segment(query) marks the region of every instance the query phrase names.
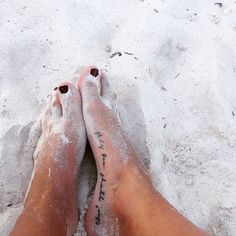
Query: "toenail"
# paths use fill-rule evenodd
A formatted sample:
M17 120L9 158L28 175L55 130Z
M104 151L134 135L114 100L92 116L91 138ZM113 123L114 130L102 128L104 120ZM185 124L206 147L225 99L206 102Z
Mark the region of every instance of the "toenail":
M62 94L64 94L68 92L68 85L63 85L65 86L61 86L60 85L59 90Z
M97 77L99 73L98 69L94 68L90 70L90 74L95 77Z
M54 90L55 91L59 88L57 87L55 87Z

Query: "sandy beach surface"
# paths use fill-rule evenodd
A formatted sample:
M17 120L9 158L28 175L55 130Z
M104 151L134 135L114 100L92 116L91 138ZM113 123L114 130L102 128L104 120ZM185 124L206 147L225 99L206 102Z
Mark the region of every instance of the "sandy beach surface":
M40 133L36 121L45 104L46 97L59 82L67 80L75 82L76 76L84 65L94 64L103 69L111 82L113 91L117 94L117 102L118 112L123 126L140 156L150 170L154 185L180 212L211 235L224 236L236 236L236 2L228 0L219 1L205 0L96 0L92 1L78 0L59 0L55 1L39 0L0 0L0 236L7 236L21 209L33 168L33 155ZM86 235L84 228L84 217L93 186L96 180L94 163L90 154L86 153L81 172L78 196L81 213L77 235Z

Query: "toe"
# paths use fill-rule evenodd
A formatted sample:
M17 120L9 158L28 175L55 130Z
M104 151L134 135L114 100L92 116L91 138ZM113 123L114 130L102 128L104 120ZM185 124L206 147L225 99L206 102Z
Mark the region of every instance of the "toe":
M88 102L94 100L99 99L101 92L101 86L100 82L101 78L101 70L100 70L95 66L90 66L86 68L85 68L78 79L77 86L79 89L80 90L83 102Z
M81 116L81 98L80 93L72 84L68 82L64 82L59 85L58 88L57 92L60 104L61 104L62 110L62 116L67 119L78 119L78 116Z
M46 102L46 106L43 112L43 116L50 116L51 114L51 106L52 98L52 94L51 94L47 96Z
M105 74L103 74L101 78L101 95L102 99L108 106L114 110L117 110L114 108L115 104L114 103L116 99L116 94L113 92L110 82Z
M52 114L51 105L52 99L52 95L50 95L52 94L48 95L46 103L46 106L40 117L42 131L44 131L48 129L49 127L49 123L48 125L51 116Z
M58 88L54 89L54 91L52 95L51 108L52 114L52 118L53 120L57 120L61 118L62 116L62 107L59 99Z

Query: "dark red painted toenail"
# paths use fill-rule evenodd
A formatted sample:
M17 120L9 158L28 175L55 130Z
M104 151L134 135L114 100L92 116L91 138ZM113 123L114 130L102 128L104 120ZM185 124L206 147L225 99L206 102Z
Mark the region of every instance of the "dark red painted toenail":
M65 86L61 86L60 85L59 90L62 94L64 94L68 92L68 85L63 85Z
M95 77L97 77L99 73L98 69L94 68L90 70L90 74Z
M57 87L55 87L54 90L55 91L59 88Z

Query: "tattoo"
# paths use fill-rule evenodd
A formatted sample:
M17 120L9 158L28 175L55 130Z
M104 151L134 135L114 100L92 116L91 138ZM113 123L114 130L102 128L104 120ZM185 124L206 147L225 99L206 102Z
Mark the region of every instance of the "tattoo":
M98 141L99 146L98 147L99 149L104 150L104 145L105 141L103 139L103 134L101 132L98 131L94 132L94 133ZM103 165L104 168L105 166L105 161L107 156L104 152L100 155L102 155Z
M100 191L99 201L101 201L105 199L104 197L105 193L102 191Z
M104 143L105 143L103 139L102 138L103 134L102 136L101 132L97 132L99 131L95 132L95 134L99 143L99 144L98 148L104 150Z
M104 190L103 189L103 185L105 181L106 183L106 179L104 178L104 174L100 173L101 179L102 177L100 185L99 197L99 201L100 201L104 200L105 194Z
M97 204L96 206L97 212L97 216L95 218L95 223L98 225L100 225L100 210Z
M103 185L105 181L106 183L106 179L104 178L104 174L102 173L100 173L101 179L100 187L99 196L99 202L103 200L104 200L105 193L103 189ZM101 217L101 213L100 209L98 205L96 205L97 213L96 218L95 216L95 221L96 225L100 225Z
M104 153L102 153L103 161L103 166L105 166L105 162L107 155Z
M106 181L105 177L104 179L104 174L102 173L100 173L101 178L102 176L102 181Z
M95 134L98 139L102 137L102 134L99 132L95 132Z
M104 150L104 146L105 142L103 138L103 134L100 132L98 131L93 133L95 134L98 144L98 148L104 151L101 151L101 152L103 167L105 167L105 163L106 161L107 155ZM98 201L100 202L105 200L105 197L104 184L106 181L106 180L103 173L100 173L99 176L101 180L99 188L99 192ZM95 221L96 225L100 225L101 217L101 211L99 207L99 202L97 206L96 204L97 213L95 217Z

